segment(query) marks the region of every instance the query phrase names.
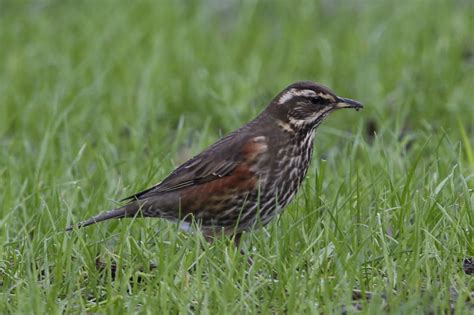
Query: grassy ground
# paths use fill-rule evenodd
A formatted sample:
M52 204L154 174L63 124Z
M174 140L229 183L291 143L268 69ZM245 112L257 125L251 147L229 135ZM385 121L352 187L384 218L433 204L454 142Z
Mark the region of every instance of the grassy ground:
M253 312L300 313L382 312L399 313L442 312L453 308L458 314L473 311L474 278L463 271L463 259L474 256L474 9L471 1L291 1L271 2L207 0L200 3L188 1L28 1L0 0L0 311L16 313L140 312L223 313ZM67 234L63 227L114 206L117 200L157 182L180 163L256 115L274 94L295 80L310 79L331 86L337 93L366 103L364 111L342 111L335 114L318 130L314 162L301 192L280 218L264 229L244 235L243 247L254 255L252 268L226 238L208 246L199 235L186 235L164 220L117 220ZM152 261L157 269L148 269Z

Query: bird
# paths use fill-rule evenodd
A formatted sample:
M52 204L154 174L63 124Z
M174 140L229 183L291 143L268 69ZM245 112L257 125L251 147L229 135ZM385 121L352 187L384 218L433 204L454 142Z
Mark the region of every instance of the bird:
M158 184L121 200L124 204L114 209L99 214L87 220L67 227L67 231L87 226L110 219L127 218L139 216L165 219L178 223L183 230L189 231L194 228L200 229L205 237L211 239L220 234L233 236L237 244L243 232L264 226L281 213L294 197L306 176L312 157L315 132L319 125L334 111L345 108L362 109L363 105L358 101L338 96L326 86L310 81L300 81L288 86L274 97L266 108L253 120L222 138L178 167L168 176Z

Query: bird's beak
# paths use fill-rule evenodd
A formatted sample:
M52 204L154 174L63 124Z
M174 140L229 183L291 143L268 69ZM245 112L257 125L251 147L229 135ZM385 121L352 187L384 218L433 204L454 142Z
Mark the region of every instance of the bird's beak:
M363 108L363 106L360 102L347 98L337 97L337 103L335 103L334 108L338 109L347 108L355 108L358 112L358 110Z

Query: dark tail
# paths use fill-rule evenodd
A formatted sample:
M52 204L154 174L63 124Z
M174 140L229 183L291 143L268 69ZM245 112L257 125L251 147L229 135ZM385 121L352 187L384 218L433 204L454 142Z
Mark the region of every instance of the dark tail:
M85 221L75 224L71 225L66 228L66 231L70 231L74 229L74 227L80 228L84 227L103 221L116 218L120 218L131 217L135 215L139 208L132 202L122 207L105 212L103 212Z

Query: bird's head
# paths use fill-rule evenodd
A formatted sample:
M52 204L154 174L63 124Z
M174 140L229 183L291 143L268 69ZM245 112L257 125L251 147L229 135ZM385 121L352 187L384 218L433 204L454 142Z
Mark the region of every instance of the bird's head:
M298 128L311 129L319 125L329 113L337 109L348 108L353 108L357 110L364 108L362 104L356 101L338 96L328 88L313 82L306 81L295 83L289 86L276 96L270 105L269 110L281 123L286 124L291 128Z

